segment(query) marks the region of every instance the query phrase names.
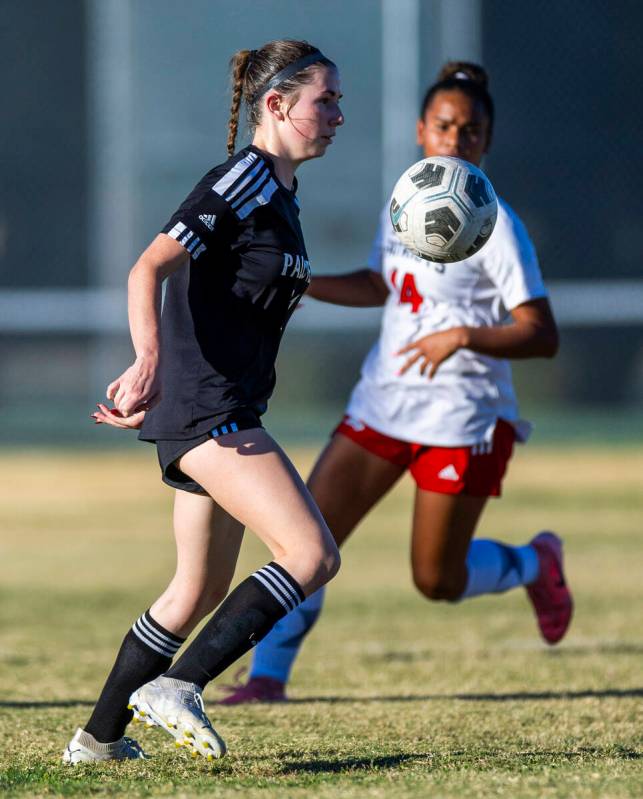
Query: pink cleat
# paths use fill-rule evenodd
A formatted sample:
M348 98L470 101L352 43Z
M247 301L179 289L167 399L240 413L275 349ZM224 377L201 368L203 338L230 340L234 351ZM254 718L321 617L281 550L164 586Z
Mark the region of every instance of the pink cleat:
M261 702L282 702L287 701L285 690L285 684L273 678L269 677L258 676L249 678L246 684L240 684L225 686L221 687L230 692L228 696L217 703L224 705L234 705Z
M531 540L530 544L535 550L538 556L540 568L539 575L535 581L526 587L527 593L534 609L540 630L546 642L552 644L559 642L565 634L571 621L573 609L573 601L563 573L562 540L552 532L541 532Z

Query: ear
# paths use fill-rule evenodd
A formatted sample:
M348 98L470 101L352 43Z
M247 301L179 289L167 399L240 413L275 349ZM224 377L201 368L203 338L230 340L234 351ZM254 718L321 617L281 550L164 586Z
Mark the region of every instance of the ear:
M422 147L425 128L425 124L423 119L418 119L416 125L416 144Z
M266 107L269 113L281 121L285 120L285 115L283 109L283 96L276 92L270 92L265 99Z

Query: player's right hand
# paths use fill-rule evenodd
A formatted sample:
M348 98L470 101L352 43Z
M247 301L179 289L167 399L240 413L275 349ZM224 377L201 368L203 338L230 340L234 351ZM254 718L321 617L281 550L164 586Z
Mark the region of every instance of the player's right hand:
M124 429L140 429L145 415L145 411L140 411L133 414L128 417L124 417L116 408L109 408L105 405L101 403L97 403L98 411L91 414L91 418L93 418L96 424L108 424L117 428Z
M148 410L159 401L160 397L157 362L142 358L137 358L135 362L119 377L107 386L106 398L112 401L125 419L135 413Z

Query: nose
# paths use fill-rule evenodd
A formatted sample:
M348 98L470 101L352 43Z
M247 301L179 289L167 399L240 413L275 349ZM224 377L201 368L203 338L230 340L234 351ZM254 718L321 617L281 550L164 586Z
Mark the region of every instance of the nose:
M457 153L458 157L465 158L470 151L471 147L471 141L467 132L465 131L460 131L458 135L456 145Z
M334 127L340 126L343 125L345 120L344 115L341 111L331 120L330 124Z
M450 129L445 136L444 139L445 146L450 150L455 152L459 147L459 136L457 131Z

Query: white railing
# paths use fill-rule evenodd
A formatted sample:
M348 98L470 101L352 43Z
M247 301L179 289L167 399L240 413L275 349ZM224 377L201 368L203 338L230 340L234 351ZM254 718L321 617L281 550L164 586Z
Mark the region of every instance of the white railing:
M127 332L126 298L124 289L32 289L32 290L0 290L0 333L66 333L87 334L118 333ZM557 320L563 326L587 327L643 324L643 280L593 281L570 281L549 281L552 304ZM297 330L344 330L373 328L378 325L380 309L358 309L333 306L311 300L304 300L303 307L295 313L291 325Z

